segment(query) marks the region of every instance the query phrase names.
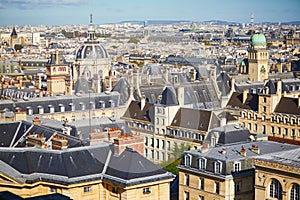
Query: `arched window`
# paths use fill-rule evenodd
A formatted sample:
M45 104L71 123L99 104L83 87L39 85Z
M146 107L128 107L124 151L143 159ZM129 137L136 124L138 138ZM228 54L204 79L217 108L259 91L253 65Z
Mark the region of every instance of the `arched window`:
M290 192L290 200L299 200L300 198L300 186L297 184L293 184Z
M272 179L272 180L269 187L269 196L273 198L277 198L278 200L282 200L282 187L280 183L277 179Z

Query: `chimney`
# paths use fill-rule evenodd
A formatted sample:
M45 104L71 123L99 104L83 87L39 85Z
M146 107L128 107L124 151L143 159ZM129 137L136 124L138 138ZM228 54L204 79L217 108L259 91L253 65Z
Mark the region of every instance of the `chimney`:
M208 151L208 144L204 144L201 148L201 153L204 153Z
M178 96L178 100L179 104L181 107L184 106L184 90L185 90L184 86L179 86L177 92Z
M46 142L45 144L45 139L42 135L38 134L36 135L28 135L27 138L27 146L29 147L33 147L46 148L47 146Z
M240 153L242 156L246 156L246 150L244 146L242 146Z
M281 97L282 93L282 82L283 81L279 80L277 82L277 92L276 92L279 97Z
M222 154L226 154L226 147L223 147L221 151Z
M65 136L56 135L51 141L52 143L52 149L54 150L58 150L67 149L68 145L68 141Z
M24 120L26 121L26 111L24 110L16 110L14 114L15 114L15 120L14 118L15 121Z
M37 125L41 125L41 119L40 121L39 117L35 116L33 120L33 124Z
M59 51L57 49L55 52L55 64L59 64Z
M226 125L227 124L227 120L225 115L224 117L225 114L221 117L220 124L221 127Z
M128 135L123 135L114 139L114 153L118 155L119 155L124 151L126 147L129 147L135 149L139 154L144 155L144 137L142 136L133 136L131 133L130 135L126 134Z
M141 110L143 110L145 106L146 102L144 94L141 98Z
M234 75L231 79L231 86L230 91L233 92L235 91L235 78Z
M247 89L244 89L243 92L243 103L245 103L247 99L248 92Z
M260 148L257 146L253 144L251 150L253 152L257 154L260 154Z

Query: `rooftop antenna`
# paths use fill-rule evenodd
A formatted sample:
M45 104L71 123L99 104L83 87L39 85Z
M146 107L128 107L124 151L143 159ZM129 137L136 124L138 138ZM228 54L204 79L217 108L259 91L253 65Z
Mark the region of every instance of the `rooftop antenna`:
M90 14L90 24L93 24L92 19L92 14Z

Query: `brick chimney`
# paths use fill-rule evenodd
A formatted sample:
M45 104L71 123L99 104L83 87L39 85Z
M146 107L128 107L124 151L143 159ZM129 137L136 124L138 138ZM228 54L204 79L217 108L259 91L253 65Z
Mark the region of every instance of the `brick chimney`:
M35 116L33 120L33 124L37 125L41 125L41 119L40 121L39 117Z
M51 143L52 141L52 149L55 150L59 150L66 149L68 146L68 141L64 135L64 137L59 135L56 135L53 139L52 137Z
M242 156L246 156L246 149L243 145L240 152L240 153Z
M222 154L226 154L226 147L223 147L221 151Z
M139 153L142 155L144 155L144 137L140 136L135 136L126 134L124 135L119 135L119 137L114 139L114 153L118 155L119 155L124 151L126 147L129 147L134 149Z
M253 152L257 154L260 154L260 148L257 146L253 144L251 150Z
M29 147L33 147L46 148L47 146L46 142L45 144L45 139L42 135L38 134L36 135L28 135L27 138L27 146Z

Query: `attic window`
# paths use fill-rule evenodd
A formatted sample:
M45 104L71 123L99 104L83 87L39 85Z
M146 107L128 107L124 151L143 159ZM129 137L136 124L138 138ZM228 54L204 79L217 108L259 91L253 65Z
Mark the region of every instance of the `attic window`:
M144 188L143 189L143 195L147 195L151 194L151 189L148 187Z
M92 186L87 186L85 187L84 188L84 193L92 192Z
M191 162L192 156L188 154L184 156L184 165L190 167L191 166Z

